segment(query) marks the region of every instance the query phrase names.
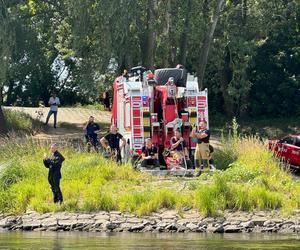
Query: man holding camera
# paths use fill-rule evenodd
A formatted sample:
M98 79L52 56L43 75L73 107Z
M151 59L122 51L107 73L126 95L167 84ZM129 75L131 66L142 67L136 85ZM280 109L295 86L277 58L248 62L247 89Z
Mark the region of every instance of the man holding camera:
M49 157L46 153L44 156L43 162L45 166L45 167L49 169L48 176L48 181L51 187L51 189L53 193L54 199L54 203L62 203L63 201L63 196L60 188L61 170L62 164L65 159L60 152L59 152L56 144L52 144L50 148L51 154Z

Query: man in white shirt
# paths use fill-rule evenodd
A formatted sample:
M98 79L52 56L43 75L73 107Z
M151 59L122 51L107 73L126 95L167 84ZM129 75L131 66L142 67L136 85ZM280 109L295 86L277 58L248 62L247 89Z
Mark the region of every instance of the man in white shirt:
M55 93L52 93L52 95L49 100L48 105L49 103L50 109L48 115L46 119L46 126L48 123L49 119L53 113L54 116L54 128L58 127L57 126L57 118L58 106L60 105L60 101L58 97L57 97Z

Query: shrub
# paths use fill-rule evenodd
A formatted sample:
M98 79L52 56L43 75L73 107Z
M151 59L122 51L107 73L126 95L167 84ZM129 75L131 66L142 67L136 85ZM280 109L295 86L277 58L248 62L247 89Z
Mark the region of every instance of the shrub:
M223 202L223 200L221 196L217 191L215 186L203 186L197 190L195 196L195 207L198 208L200 212L204 213L206 215L216 215L218 209L224 208L221 203Z
M254 186L248 190L249 192L249 196L250 204L251 204L253 208L257 208L262 210L267 209L277 209L281 207L282 205L282 200L283 202L282 195L279 193L270 191L264 187L258 186Z
M35 120L30 116L29 115L22 112L10 110L11 109L4 109L3 111L6 120L6 124L9 131L21 132L30 133L30 134L41 129L41 127L42 123L36 120Z

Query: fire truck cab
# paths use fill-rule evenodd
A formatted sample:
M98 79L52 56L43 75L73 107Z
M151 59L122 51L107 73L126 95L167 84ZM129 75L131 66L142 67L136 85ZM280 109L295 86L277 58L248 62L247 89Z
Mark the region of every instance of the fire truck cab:
M136 67L130 70L129 76L120 76L115 79L114 84L114 91L112 113L112 123L116 125L120 133L126 138L128 150L131 154L140 154L146 138L152 138L152 142L159 149L160 163L165 166L165 157L162 156L163 151L170 148L170 142L175 130L179 129L181 132L192 158L196 144L190 139L190 132L193 126L199 126L200 121L208 121L207 89L199 92L197 78L187 73L185 69L172 68L158 69L153 73L142 67Z

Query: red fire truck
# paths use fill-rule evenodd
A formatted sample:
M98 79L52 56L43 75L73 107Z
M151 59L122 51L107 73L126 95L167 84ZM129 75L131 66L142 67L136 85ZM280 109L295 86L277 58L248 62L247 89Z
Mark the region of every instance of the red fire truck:
M186 69L172 68L158 69L153 72L147 71L142 67L136 67L130 70L129 76L121 76L116 78L114 82L114 91L112 113L112 123L116 125L120 133L126 138L127 142L128 151L131 155L136 154L140 154L146 138L152 138L153 144L159 148L160 164L165 164L166 157L162 156L163 151L170 148L170 141L173 136L176 129L180 129L192 157L196 145L189 136L192 126L198 126L201 121L208 121L207 89L199 92L197 78L187 73Z

